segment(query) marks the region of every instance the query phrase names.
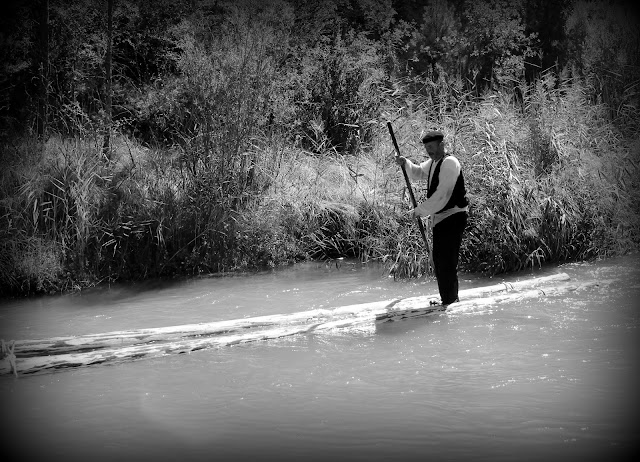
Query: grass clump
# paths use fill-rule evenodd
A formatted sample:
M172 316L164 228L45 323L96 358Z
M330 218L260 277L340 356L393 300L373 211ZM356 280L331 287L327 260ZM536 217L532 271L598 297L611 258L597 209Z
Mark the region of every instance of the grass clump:
M468 159L469 183L475 202L463 260L466 268L492 273L518 270L547 262L582 260L611 256L636 247L640 239L636 190L626 187L624 181L637 177L637 169L630 171L633 166L615 128L604 116L604 108L587 102L580 82L564 81L555 83L551 75L526 92L524 115L518 117L519 124L511 121L519 108L496 99L491 101L489 117L486 110L474 114L474 130L462 138L470 136L482 142Z
M416 161L426 160L418 144L420 129L440 128L445 131L449 152L457 156L462 164L471 205L468 226L461 251L461 265L465 270L490 274L521 270L546 263L609 257L637 249L640 238L638 178L638 151L632 149L633 143L625 144L621 133L606 115L606 107L589 102L583 82L546 74L535 85L522 87L523 100L519 101L506 91L490 93L481 98L469 97L451 98L452 86L444 82L430 82L429 86L436 88L427 102L421 94L402 94L402 110L393 105L388 112L398 114L396 136ZM427 258L412 248L397 248L396 258L402 267L402 275L421 276ZM400 243L420 242L420 236L405 234ZM422 197L426 191L416 184L417 197Z

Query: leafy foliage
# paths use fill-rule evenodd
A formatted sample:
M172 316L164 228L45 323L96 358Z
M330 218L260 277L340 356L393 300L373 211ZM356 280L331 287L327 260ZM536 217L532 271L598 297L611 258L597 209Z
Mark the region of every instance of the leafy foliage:
M106 116L106 2L51 0L47 2L10 2L3 19L0 151L0 291L21 293L75 288L100 281L271 267L300 259L349 257L386 262L395 278L425 275L428 260L416 227L405 211L408 207L401 176L394 162L385 123L392 120L404 155L415 156L421 130L439 128L447 134L448 149L462 161L471 200L471 215L461 257L465 269L493 274L558 261L603 257L636 248L640 242L638 216L638 41L637 16L621 2L548 2L437 0L425 3L414 0L270 0L262 2L226 0L138 0L117 3L113 16L113 119ZM113 134L113 156L105 159L100 146L107 127ZM34 136L46 113L47 130L42 137ZM418 197L425 195L423 185L415 185Z
M524 21L524 2L508 0L466 1L458 12L455 5L447 0L437 0L424 6L421 25L414 33L410 43L416 63L416 70L424 72L428 69L425 65L442 70L447 75L459 75L472 83L473 87L481 90L494 85L503 86L512 81L516 82L524 76L526 59L538 54L535 48L537 34L532 32L527 33Z
M597 103L606 103L612 117L628 132L637 132L640 122L638 118L638 109L640 102L638 87L640 83L640 33L638 27L640 16L639 10L627 2L615 2L608 4L601 2L577 1L569 14L565 25L567 38L567 47L570 58L568 63L574 72L588 81L590 89L590 95Z

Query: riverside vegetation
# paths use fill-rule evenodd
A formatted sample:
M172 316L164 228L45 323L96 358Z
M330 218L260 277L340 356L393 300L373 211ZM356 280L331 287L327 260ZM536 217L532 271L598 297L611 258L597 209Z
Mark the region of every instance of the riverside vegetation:
M173 2L144 14L145 1L114 3L113 107L105 95L103 11L83 2L50 2L48 70L14 67L9 79L14 88L33 90L25 100L5 91L0 176L0 288L2 295L79 289L99 282L262 269L302 260L345 257L384 262L395 277L417 277L426 273L427 257L416 226L407 213L409 203L385 124L392 121L403 156L425 160L419 141L422 129L444 130L448 149L461 160L470 199L470 217L461 252L462 270L496 274L557 262L602 258L638 250L640 199L638 85L640 78L637 27L612 35L611 18L598 2L574 2L560 26L566 62L528 72L526 62L540 57L544 36L527 31L525 1L515 13L507 8L519 2L494 2L485 12L478 2L431 2L418 22L402 16L404 2L379 1L262 2L258 8L226 1L188 11L188 2ZM498 26L483 50L467 38L489 20ZM24 62L43 62L32 46L25 45ZM613 46L630 53L619 62L609 55ZM46 110L43 123L38 86L44 83ZM343 5L350 5L349 15L339 13ZM35 34L26 21L22 32ZM373 18L364 6L378 8ZM593 26L592 17L609 23ZM418 200L426 191L415 185ZM316 3L337 8L311 8Z

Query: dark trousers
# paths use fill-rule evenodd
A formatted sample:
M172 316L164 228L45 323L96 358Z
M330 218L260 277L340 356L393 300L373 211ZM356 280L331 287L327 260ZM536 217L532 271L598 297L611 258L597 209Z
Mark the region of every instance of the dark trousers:
M446 218L433 227L433 256L434 270L437 281L442 304L449 304L455 302L458 298L458 284L457 269L459 258L459 252L462 239L462 235L467 223L468 212L460 212Z

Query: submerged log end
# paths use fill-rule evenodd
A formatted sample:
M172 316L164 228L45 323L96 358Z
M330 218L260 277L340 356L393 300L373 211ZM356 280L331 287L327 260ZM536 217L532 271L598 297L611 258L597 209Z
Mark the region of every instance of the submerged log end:
M0 358L0 374L10 374L12 371L17 379L17 371L15 349L15 340L11 340L8 345L3 338L1 341Z
M3 357L5 358L0 359L0 375L6 375L13 374L18 377L17 371L17 367L15 362L15 358Z

